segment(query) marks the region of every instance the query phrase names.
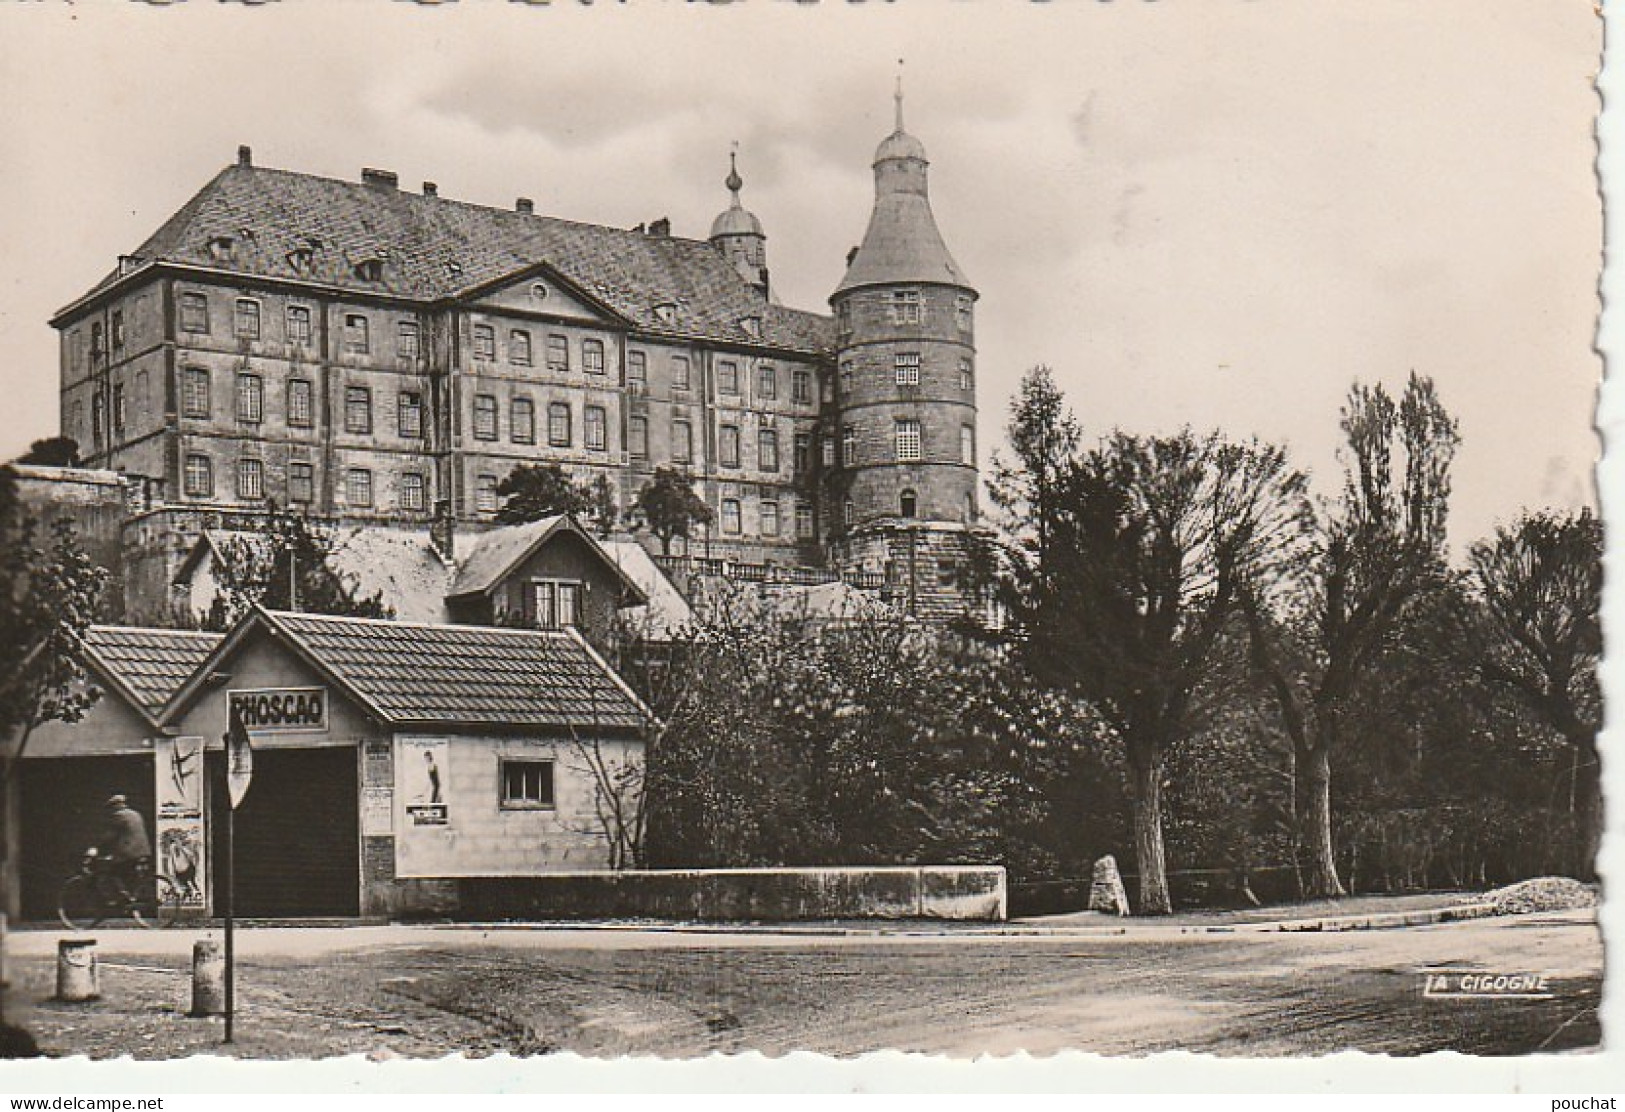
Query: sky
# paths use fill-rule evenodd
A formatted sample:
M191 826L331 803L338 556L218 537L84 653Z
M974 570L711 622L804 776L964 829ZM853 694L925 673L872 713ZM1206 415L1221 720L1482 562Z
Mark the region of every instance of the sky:
M929 150L934 211L948 245L978 291L980 444L999 445L1012 391L1029 366L1050 365L1091 439L1113 428L1165 433L1186 424L1284 442L1327 495L1338 487L1338 408L1355 380L1401 388L1411 370L1432 377L1462 427L1451 526L1457 549L1528 507L1590 504L1598 442L1592 428L1601 363L1593 348L1603 225L1593 166L1601 24L1581 0L1294 1L1222 4L919 2L535 4L287 1L279 5L10 5L0 12L0 379L10 400L0 420L0 459L56 431L57 339L47 319L98 280L249 143L257 164L356 180L363 165L398 171L404 188L435 180L442 195L506 208L525 195L547 214L622 227L669 215L675 234L703 238L726 201L727 151L738 141L744 203L764 222L776 297L790 306L822 310L868 220L873 147L891 130L893 83L902 57L908 127Z

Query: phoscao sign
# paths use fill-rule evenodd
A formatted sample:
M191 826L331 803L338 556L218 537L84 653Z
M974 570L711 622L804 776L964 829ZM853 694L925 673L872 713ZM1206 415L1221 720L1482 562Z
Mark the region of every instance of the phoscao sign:
M328 727L328 691L324 688L292 688L284 689L233 690L228 692L229 708L239 714L244 728L253 732L299 732L326 731Z

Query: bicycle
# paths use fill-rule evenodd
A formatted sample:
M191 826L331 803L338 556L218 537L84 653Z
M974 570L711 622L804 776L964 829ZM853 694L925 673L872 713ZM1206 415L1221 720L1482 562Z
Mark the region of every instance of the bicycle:
M110 918L127 915L139 926L148 928L174 925L181 918L183 889L172 877L152 871L150 865L143 863L136 871L136 893L132 894L121 876L110 867L95 849L90 849L82 858L79 870L63 881L58 900L58 916L66 928L77 931L90 930Z

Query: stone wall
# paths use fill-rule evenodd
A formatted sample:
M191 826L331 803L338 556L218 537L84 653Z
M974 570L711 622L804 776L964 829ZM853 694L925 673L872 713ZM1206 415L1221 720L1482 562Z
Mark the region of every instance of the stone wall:
M524 877L471 877L459 881L459 917L468 921L645 918L674 920L787 922L847 919L1002 921L1006 918L1006 875L1002 866L927 866L586 872Z

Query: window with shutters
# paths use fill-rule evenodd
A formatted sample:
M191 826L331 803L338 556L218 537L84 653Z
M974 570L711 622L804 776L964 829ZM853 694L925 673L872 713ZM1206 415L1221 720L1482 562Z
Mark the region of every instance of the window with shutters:
M509 361L516 366L529 367L533 365L533 357L531 337L529 332L521 329L510 330L509 347Z
M290 503L299 504L310 504L313 500L314 488L313 465L303 462L291 462L288 467L288 495Z
M628 420L628 451L630 456L635 459L647 459L649 454L648 441L648 421L646 417L640 416L631 416Z
M397 325L397 356L401 358L416 358L419 353L419 327L417 322L412 320L400 320Z
M235 303L235 335L241 339L259 340L261 332L261 308L258 301L250 299L237 299Z
M485 324L476 324L473 329L473 353L475 360L494 361L495 357L495 334L492 326Z
M569 447L572 443L572 423L570 405L562 402L549 403L548 411L549 427L549 442L552 447Z
M312 316L310 307L299 305L289 305L286 310L286 324L289 343L309 346L312 341Z
M514 397L510 404L510 438L514 443L531 444L535 443L535 421L534 402L529 397Z
M473 436L480 440L496 440L498 435L498 403L495 396L487 394L475 395L473 406Z
M899 419L894 422L895 456L896 460L901 462L916 461L922 459L921 446L921 433L920 422L915 419Z
M758 466L761 471L777 472L779 468L779 448L777 431L772 429L761 429L758 433Z
M895 355L895 380L897 385L904 386L917 386L920 382L920 352L900 352Z
M194 497L202 497L213 496L212 462L208 456L199 454L188 454L184 468L184 486L186 495Z
M263 417L263 380L260 375L241 373L237 375L237 419L240 423L257 424L261 422Z
M372 428L371 389L366 387L352 386L345 388L345 429L347 433L362 434L371 434Z
M192 418L208 418L211 414L210 383L210 372L205 368L189 367L183 373L183 396L182 401L184 417Z
M605 407L589 405L584 408L584 444L589 450L604 451L607 447L607 419Z
M180 326L183 331L196 334L207 334L210 330L207 298L201 293L183 293L180 300Z
M313 387L310 380L297 378L288 380L287 391L287 423L292 427L309 428L313 423Z
M256 458L242 458L237 463L237 498L245 500L261 500L264 496L264 469L263 462Z
M401 509L409 511L422 511L427 509L427 499L426 480L423 474L415 472L406 472L401 476L400 495Z
M353 468L346 471L345 492L346 500L349 505L357 507L371 507L373 503L373 476L370 470L359 468Z
M718 447L718 462L722 467L736 468L740 466L740 440L739 429L736 425L724 424L719 428Z
M582 342L583 368L585 373L600 375L604 374L606 369L605 358L605 350L602 341L595 339L587 339Z
M580 582L567 580L531 580L532 609L531 620L538 629L560 629L574 627L578 622L578 604L581 588Z

